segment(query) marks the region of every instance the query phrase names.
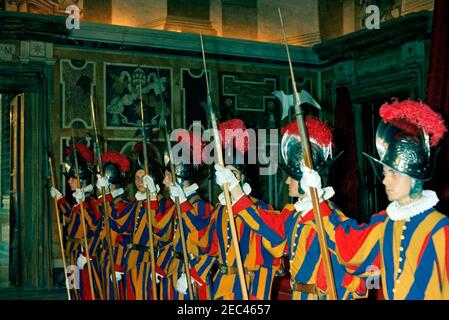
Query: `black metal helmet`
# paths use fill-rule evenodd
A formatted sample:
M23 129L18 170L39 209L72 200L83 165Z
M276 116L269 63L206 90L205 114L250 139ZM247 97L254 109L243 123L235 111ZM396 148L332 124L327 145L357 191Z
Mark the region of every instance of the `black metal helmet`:
M102 154L102 158L104 175L109 178L109 182L113 184L118 185L122 184L130 170L130 161L127 156L115 151L110 151Z
M170 156L167 148L164 153L164 164L167 171L171 172L171 162L173 159L173 166L178 184L182 185L184 181L191 181L198 170L203 163L202 159L203 143L200 137L189 131L182 131L178 136L178 142L172 148L172 153Z
M377 159L367 154L364 155L374 162L382 166L386 166L402 174L409 176L414 179L425 181L432 179L432 171L433 155L431 147L436 146L439 141L447 130L441 115L432 110L430 107L422 103L411 100L407 100L400 102L394 100L391 104L385 103L380 109L380 114L382 119L378 126L376 133L376 148L380 158Z
M321 173L324 169L329 167L340 155L341 153L334 157L333 154L333 138L331 128L325 123L314 117L308 116L306 119L306 127L308 135L310 141L311 153L314 169L315 170ZM279 166L291 177L298 181L301 179L302 175L301 166L304 156L302 143L298 128L297 121L295 120L282 128L282 135L280 147L281 159Z
M63 162L64 167L63 174L68 178L76 178L75 154L76 152L76 159L78 164L79 176L80 180L84 181L88 181L91 177L93 173L93 152L84 144L80 142L77 142L66 148L65 153L64 164Z

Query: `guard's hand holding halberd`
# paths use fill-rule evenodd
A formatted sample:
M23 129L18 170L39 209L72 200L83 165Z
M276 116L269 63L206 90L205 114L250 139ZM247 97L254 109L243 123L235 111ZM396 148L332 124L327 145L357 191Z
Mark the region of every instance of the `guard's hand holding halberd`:
M214 169L215 167L216 183L222 188L224 184L228 184L229 186L229 190L231 190L240 183L239 181L232 172L232 171L226 168L219 165L220 164L215 164Z
M148 189L150 193L155 194L157 194L158 193L160 189L158 185L156 184L155 184L154 180L151 176L147 175L146 174L143 178L143 183L144 187Z
M77 188L75 192L72 194L78 204L82 201L85 201L85 195L83 191L81 189Z
M165 276L163 273L162 275L160 270L158 273L158 267L156 267L156 273L155 271L156 277L156 284L158 284L162 278L166 277ZM150 273L150 280L152 280L152 273Z
M318 172L312 169L311 169L302 163L301 166L302 176L300 182L300 188L310 196L310 188L315 188L317 191L320 198L323 195L324 191L323 192L321 178Z
M115 276L117 284L122 278L122 275L125 273L121 272L115 271ZM113 280L112 278L112 274L110 277L111 281Z
M96 185L97 189L98 189L102 190L100 189L104 188L108 191L110 186L109 179L109 177L104 177L98 174L97 175L97 181Z
M181 294L185 295L187 294L187 290L188 288L186 274L184 273L183 272L180 278L178 278L176 285L176 290Z
M77 260L77 265L79 270L83 270L84 267L87 262L87 258L82 254L80 254Z
M50 190L51 197L57 200L61 199L63 196L61 192L57 189L52 186Z
M170 198L175 202L175 198L177 197L178 198L180 203L187 201L187 199L183 190L179 185L175 184L171 184L169 187L170 194Z

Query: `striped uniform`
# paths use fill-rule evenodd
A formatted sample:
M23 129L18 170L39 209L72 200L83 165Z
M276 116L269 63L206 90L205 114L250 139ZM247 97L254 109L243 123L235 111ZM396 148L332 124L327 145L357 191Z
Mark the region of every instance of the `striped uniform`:
M216 300L238 300L243 298L241 287L236 269L237 267L234 248L232 244L232 237L225 206L218 204L211 214L211 221L207 231L200 241L200 245L208 255L203 256L196 268L198 274L204 278L216 258L219 265L219 270L215 276L213 282L213 298ZM270 252L264 247L262 239L273 231L266 226L258 229L253 226L255 222L252 216L246 215L235 215L239 211L238 202L233 207L233 211L235 218L236 231L239 238L240 250L245 273L247 287L250 299L255 299L266 300L270 298L271 288L272 282L276 269L280 264L280 259L274 259ZM254 198L244 197L253 205L257 208L268 210L272 210L272 207L261 201Z
M94 293L97 299L103 299L102 282L101 282L99 262L97 258L96 253L99 242L101 219L101 215L98 206L97 201L87 193L86 194L84 205L85 222L87 235L87 240L89 247L89 253L91 260L92 279L94 287ZM81 218L80 205L71 206L64 197L58 200L58 206L60 211L64 214L66 223L68 223L67 234L66 253L69 266L76 266L79 255L84 253L83 231ZM85 264L79 278L77 272L75 275L76 287L79 283L79 290L75 290L75 299L92 300L88 272L88 266Z
M167 276L161 280L161 291L160 300L191 300L188 291L186 295L179 293L176 289L178 279L185 273L183 251L178 222L178 218L176 210L170 210L169 214L164 219L168 226L159 225L159 230L167 226L170 231L170 239L162 249L158 261L158 265L166 272ZM189 272L199 259L200 253L199 249L192 237L199 233L202 233L207 227L209 223L208 217L211 210L210 205L201 200L198 194L195 192L187 197L187 201L183 202L180 206L183 223L184 236L186 240L186 245L190 263ZM172 217L168 220L169 215Z
M102 230L100 236L101 244L98 250L98 254L100 258L103 288L105 299L110 300L124 299L125 295L123 281L118 282L119 297L115 297L111 277L111 265L109 255L108 244L106 234L106 229L104 223L104 213L102 197L99 197L98 201L103 215L103 221ZM127 248L128 244L131 240L129 232L119 233L110 228L111 234L112 247L114 256L113 263L114 261L114 271L120 272L124 273L125 269L123 258ZM113 198L113 195L107 194L107 200L109 204L110 216L116 219L120 219L121 215L129 202L120 194Z
M266 229L268 225L274 232L265 232L269 245L264 246L276 257L281 257L284 253L290 257L290 270L293 289L293 299L297 300L318 299L325 299L327 286L317 234L316 225L313 220L313 210L306 212L297 212L293 204L286 205L281 214L259 208L252 204L247 197L242 197L235 205L238 209L238 215L251 217L253 221L252 226L256 229ZM327 241L330 252L338 299L351 299L357 297L365 296L366 290L362 280L346 272L345 267L339 264L333 251L335 246L332 235L327 237ZM322 202L321 211L323 215L330 215L329 207ZM338 219L346 219L339 211Z
M118 233L129 231L131 235L131 241L123 259L125 267L125 274L123 278L125 289L125 296L127 300L149 300L153 298L151 279L151 268L149 232L148 227L148 219L146 207L146 200L138 201L135 197L125 208L120 215L120 219L115 219L111 220L111 228ZM154 215L153 222L155 252L159 244L168 241L168 229L164 228L159 229L167 217L167 213L175 207L171 200L158 195L158 200L152 200L150 207ZM156 264L156 272L160 274L165 274ZM154 256L157 258L157 251Z
M406 220L394 221L389 218L386 211L373 215L368 224L357 225L355 220L339 221L335 214L325 220L326 228L331 230L335 229L336 251L341 262L349 266L353 273L369 277L371 282L379 273L374 270L380 270L380 277L382 282L383 294L386 299L409 299L413 300L430 299L449 299L449 219L434 209L431 208Z

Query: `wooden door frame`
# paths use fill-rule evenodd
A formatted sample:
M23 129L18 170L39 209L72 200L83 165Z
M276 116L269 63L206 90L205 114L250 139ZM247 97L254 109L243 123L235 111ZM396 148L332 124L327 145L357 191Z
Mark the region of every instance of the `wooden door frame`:
M50 103L53 92L53 66L44 63L12 64L6 63L0 72L0 78L8 80L0 82L0 91L24 93L23 109L19 117L20 141L18 141L17 176L17 214L18 232L13 240L17 243L17 247L11 248L10 254L17 255L17 267L14 268L12 278L14 285L25 289L43 289L49 287L51 275L51 247L49 243L52 232L49 200L48 182L46 168L49 119L51 107Z

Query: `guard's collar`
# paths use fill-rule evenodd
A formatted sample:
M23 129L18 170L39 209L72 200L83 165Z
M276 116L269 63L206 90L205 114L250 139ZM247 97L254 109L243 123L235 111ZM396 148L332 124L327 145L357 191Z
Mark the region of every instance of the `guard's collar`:
M252 191L252 190L251 186L247 183L245 183L242 187L244 194L249 195ZM226 205L226 203L224 193L223 191L218 197L221 204L222 205ZM233 199L232 204L236 203L239 199Z
M89 193L93 191L93 187L90 183L89 185L83 188L82 189L83 192L85 193Z
M188 197L199 189L199 186L195 183L187 187L184 187L183 190L186 196L187 197Z
M111 194L113 198L114 199L118 197L123 194L124 194L124 190L123 188L119 188L119 189L114 190Z
M137 201L141 201L146 200L146 193L143 193L139 191L137 191L135 195L135 197Z
M312 201L308 195L307 193L306 193L303 198L298 200L294 205L296 211L300 213L303 218L313 207ZM320 201L324 201L329 199L336 194L332 187L325 187L323 190L324 192L321 198L320 197Z
M401 206L398 201L394 201L389 204L386 210L389 217L392 221L397 221L406 220L418 215L435 206L439 201L438 197L434 191L430 190L424 190L421 195L421 198L407 205Z

